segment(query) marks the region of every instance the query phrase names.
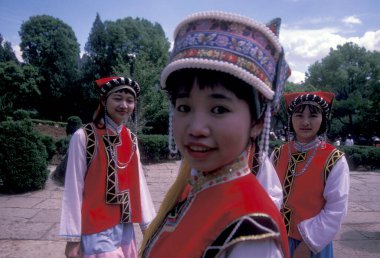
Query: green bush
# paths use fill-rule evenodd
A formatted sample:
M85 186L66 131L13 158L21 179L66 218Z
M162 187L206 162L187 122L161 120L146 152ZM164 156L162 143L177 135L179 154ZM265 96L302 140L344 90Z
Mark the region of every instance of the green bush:
M65 155L67 151L71 137L72 136L66 136L68 137L63 137L59 139L55 142L56 150L57 153L61 155Z
M30 119L31 117L31 112L25 110L19 109L13 112L13 118L15 121L20 120Z
M141 161L144 163L149 162L156 162L168 160L169 151L168 148L168 136L166 135L139 135L138 137Z
M76 116L72 116L67 119L66 132L67 135L71 135L75 133L74 132L82 126L82 121L80 117Z
M373 170L376 169L380 169L380 148L378 147L353 145L355 146L340 146L339 149L343 151L346 155L347 160L350 168L350 170L354 170L358 168L360 166L369 169Z
M42 142L45 146L48 156L47 160L50 161L54 155L55 155L57 150L55 140L54 141L53 137L46 135L42 135L41 133L40 137Z
M48 155L44 144L40 134L33 129L32 123L29 119L22 121L6 121L0 122L0 129L1 133L0 138L0 192L7 193L20 193L43 188L48 177L47 162Z

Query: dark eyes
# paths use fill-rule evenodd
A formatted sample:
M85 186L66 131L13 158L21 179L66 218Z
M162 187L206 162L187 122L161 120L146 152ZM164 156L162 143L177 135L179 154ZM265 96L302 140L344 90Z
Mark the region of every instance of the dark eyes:
M180 105L176 107L177 111L182 112L189 112L190 111L190 107L186 105Z
M228 112L230 111L226 108L222 106L218 106L214 107L211 111L212 113L219 114L223 114Z
M228 112L230 111L226 108L222 106L216 106L211 109L211 113L218 114L223 114ZM176 109L177 111L182 112L190 112L191 109L190 106L184 105L178 105Z

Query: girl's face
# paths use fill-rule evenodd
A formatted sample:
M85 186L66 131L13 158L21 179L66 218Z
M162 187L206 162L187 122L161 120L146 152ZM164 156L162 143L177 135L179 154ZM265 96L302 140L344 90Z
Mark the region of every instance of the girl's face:
M292 123L296 136L297 140L302 143L306 143L310 142L316 138L322 122L322 113L320 112L311 112L309 106L306 106L302 112L297 112L293 113L292 118Z
M129 117L127 116L131 116L135 107L135 97L130 93L124 92L126 91L122 91L120 92L115 92L110 94L107 99L106 102L107 113L112 120L117 124L119 125Z
M210 172L231 162L238 157L247 146L250 137L255 137L261 130L261 125L254 125L252 122L248 104L244 101L234 96L236 95L219 84L213 87L206 87L201 90L195 81L189 94L179 92L178 96L175 102L175 108L173 116L173 132L178 148L187 160L190 166L198 170L206 172Z

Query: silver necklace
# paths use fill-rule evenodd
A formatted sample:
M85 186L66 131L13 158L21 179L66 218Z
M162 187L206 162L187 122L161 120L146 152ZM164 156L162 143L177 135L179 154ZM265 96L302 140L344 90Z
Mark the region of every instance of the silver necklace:
M312 155L310 156L302 170L298 173L296 173L296 165L295 160L294 163L295 163L294 168L292 171L292 175L297 177L305 173L310 164L313 159L320 144L320 140L316 141L314 147ZM288 162L290 163L292 160L291 147L289 142L288 151Z
M131 131L132 145L132 149L131 154L127 162L125 163L119 161L118 158L117 146L115 146L115 144L110 141L110 138L107 126L106 124L106 128L107 140L108 140L111 157L111 158L114 162L114 163L118 170L119 169L124 169L129 165L136 150L137 142L137 138ZM115 132L117 132L117 136L119 139L120 135L118 132L117 128L114 128ZM113 127L111 124L107 123L111 128Z

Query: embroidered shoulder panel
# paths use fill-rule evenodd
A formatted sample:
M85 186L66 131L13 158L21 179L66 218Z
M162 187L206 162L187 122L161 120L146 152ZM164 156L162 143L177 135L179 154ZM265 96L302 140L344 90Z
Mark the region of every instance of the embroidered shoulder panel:
M324 173L324 182L326 183L328 177L333 168L337 162L341 157L345 155L344 152L341 151L337 149L333 150L327 159L327 161L326 161L323 173Z
M281 150L283 146L282 144L281 146L275 147L273 151L273 165L276 166L280 156Z
M96 140L97 136L96 135L96 131L94 127L93 129L93 125L92 123L88 123L83 127L86 137L86 154L87 166L90 164L93 159L95 155L97 145Z
M241 217L229 225L205 251L202 257L216 257L226 250L230 247L237 243L245 241L251 241L267 239L272 239L279 238L280 234L276 224L267 214L256 213Z

